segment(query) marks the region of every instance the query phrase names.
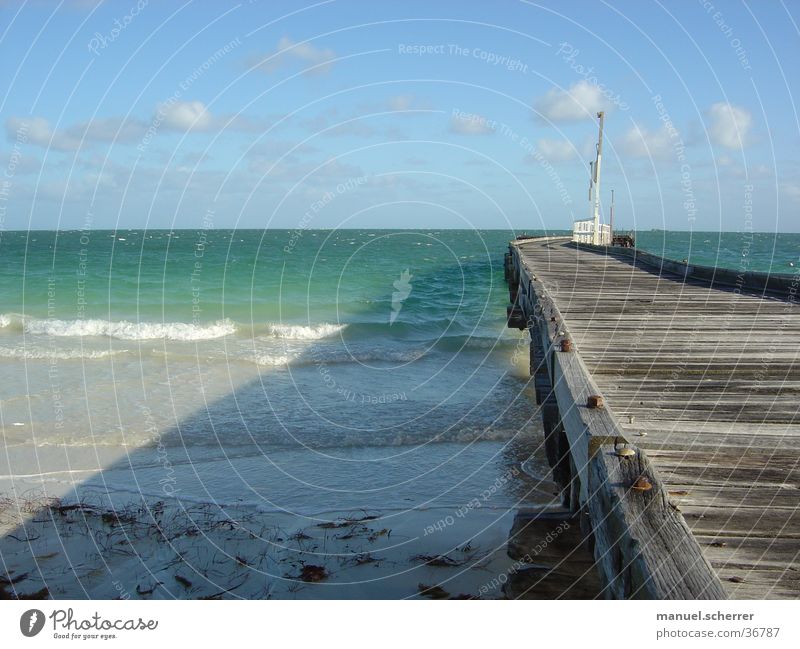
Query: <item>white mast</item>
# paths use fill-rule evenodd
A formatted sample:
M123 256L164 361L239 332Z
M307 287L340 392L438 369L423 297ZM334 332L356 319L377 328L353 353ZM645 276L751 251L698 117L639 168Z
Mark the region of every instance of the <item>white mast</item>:
M599 135L598 142L596 146L596 158L592 170L592 177L594 193L593 208L594 229L593 230L593 243L600 246L602 242L600 230L600 173L602 153L603 135L604 111L596 113L599 120Z
M612 188L611 193L610 216L610 234L611 240L613 243L613 232L614 232L613 228L614 222L614 191Z

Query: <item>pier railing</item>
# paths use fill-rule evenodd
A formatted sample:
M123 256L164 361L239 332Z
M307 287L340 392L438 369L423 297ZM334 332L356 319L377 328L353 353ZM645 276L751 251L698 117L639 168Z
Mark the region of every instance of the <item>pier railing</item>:
M561 485L563 502L579 513L587 529L606 597L611 598L684 599L724 599L727 594L679 511L670 501L667 491L644 451L627 440L583 361L557 305L536 275L536 269L526 267L518 251L518 242L511 242L505 263L505 272L510 291L509 326L528 330L531 338L531 372L534 378L536 397L541 409L545 435L545 449L556 480ZM547 239L568 242L569 237Z
M767 293L789 298L793 301L797 299L799 279L797 274L781 273L769 273L757 271L740 270L693 264L688 262L669 259L635 248L599 246L591 244L570 242L575 247L604 254L610 254L618 258L630 259L632 263L638 263L647 266L660 273L670 273L688 279L696 280L715 287L725 287L759 293Z

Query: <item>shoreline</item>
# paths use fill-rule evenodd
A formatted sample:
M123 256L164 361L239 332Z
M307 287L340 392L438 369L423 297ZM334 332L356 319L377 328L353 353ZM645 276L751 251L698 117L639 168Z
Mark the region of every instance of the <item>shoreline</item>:
M304 599L505 598L500 585L520 567L507 553L508 537L516 510L475 509L460 517L452 507L409 511L400 519L388 522L387 513L369 510L336 512L322 522L312 523L292 514L264 513L245 507L224 507L152 500L117 508L105 508L89 502L70 502L57 499L22 501L0 498L0 542L6 573L0 580L0 598L185 599L257 598Z
M117 449L93 458L96 448L54 448L44 464L67 471L68 476L10 475L0 481L0 552L5 564L0 576L0 597L50 597L56 599L168 599L179 598L308 599L505 598L505 583L526 565L509 555L509 535L519 510L544 511L556 510L559 499L543 458L533 448L512 452L517 461L504 456L515 442L478 441L476 474L432 500L423 482L411 491L386 491L333 497L320 493L311 501L289 485L281 498L266 483L257 493L245 494L234 484L219 491L203 462L176 466L175 479L180 488L171 496L158 487L159 466L125 468L131 457ZM224 473L263 475L258 459L239 456ZM32 446L23 453L31 470L47 469L40 462L31 463L40 450ZM195 486L212 489L203 493L191 487L192 474L207 476ZM385 447L358 449L361 455L385 454ZM434 452L449 458L454 444L443 444ZM8 470L21 467L11 456ZM70 473L81 467L93 474ZM257 496L247 503L236 498Z

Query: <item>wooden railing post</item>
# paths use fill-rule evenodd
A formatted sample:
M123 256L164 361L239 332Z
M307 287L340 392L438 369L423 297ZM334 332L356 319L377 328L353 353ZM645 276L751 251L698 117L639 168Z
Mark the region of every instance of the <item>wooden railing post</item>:
M605 593L609 598L725 599L726 593L680 513L670 504L667 493L645 453L629 444L581 358L558 308L542 284L522 266L517 246L512 243L509 275L525 292L517 290L519 318L524 318L531 336L531 370L542 415L546 452L556 480L562 487L562 495L573 511L588 514L596 566L605 585Z

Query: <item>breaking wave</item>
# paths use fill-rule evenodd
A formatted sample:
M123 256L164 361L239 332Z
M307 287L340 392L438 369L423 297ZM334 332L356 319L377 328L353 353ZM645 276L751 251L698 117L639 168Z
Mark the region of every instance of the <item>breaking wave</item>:
M243 326L227 318L211 323L113 321L101 319L76 319L72 320L29 318L14 314L0 314L0 328L13 328L29 334L62 337L109 337L124 340L138 341L160 339L178 341L196 341L217 339L240 332L284 340L313 341L330 337L344 330L348 325L324 323L312 325L273 323L252 326Z
M343 331L348 326L345 324L337 324L323 323L316 325L299 325L271 323L266 326L266 333L274 338L293 340L318 340L332 336Z
M399 363L408 363L418 360L426 354L426 349L420 348L403 350L375 348L349 351L338 349L314 349L306 353L299 352L294 354L274 353L255 353L248 359L258 365L283 367L289 365L295 367L311 365L320 365L354 363L386 362Z
M23 325L24 329L28 334L62 337L102 336L131 341L159 339L182 341L192 341L218 338L235 333L236 327L233 321L227 319L203 325L179 322L167 323L156 323L121 321L114 321L95 319L62 320L52 319L25 319Z
M0 347L0 357L5 358L31 360L45 359L50 360L54 359L63 360L90 359L100 359L119 354L124 354L129 350L101 350L73 349L65 350L49 349L34 347L28 347L6 348Z

